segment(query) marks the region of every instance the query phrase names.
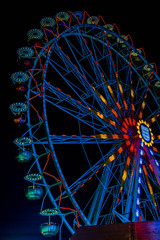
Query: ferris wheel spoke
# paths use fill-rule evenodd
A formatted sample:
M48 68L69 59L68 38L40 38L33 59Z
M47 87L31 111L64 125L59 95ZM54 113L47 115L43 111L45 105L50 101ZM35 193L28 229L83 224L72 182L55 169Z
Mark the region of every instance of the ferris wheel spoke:
M90 64L90 66L94 72L94 77L92 78L96 79L93 81L94 86L100 86L103 82L102 74L101 72L100 63L98 63L109 56L109 54L108 52L102 56L102 54L99 60L95 49L99 49L98 48L91 38L90 41L90 47L88 43L87 42L88 36L83 36L82 34L80 35L83 45L84 49L84 53L87 55L87 59ZM94 39L98 41L98 38L95 37ZM85 70L86 72L86 67Z
M114 161L109 164L106 168L104 168L101 178L101 180L96 190L88 216L89 219L92 220L92 224L97 224L99 217L101 217L100 215L104 208L106 208L108 201L112 201L111 200L112 197L113 204L113 208L110 209L109 213L103 216L107 216L109 215L113 216L113 210L115 207L118 196L120 185L119 179L117 179L116 175L116 171L120 170L121 164L123 163L119 163L120 158L120 154L118 157L117 155L117 161ZM114 186L111 185L112 181L116 182ZM116 168L116 170L113 174L113 169Z
M135 116L135 112L134 97L135 96L134 93L133 84L133 80L131 79L130 89L131 101L131 113L133 125L136 125Z
M158 209L157 204L154 196L153 189L150 182L148 175L147 170L144 164L142 164L142 166L144 173L145 177L148 187L152 200L156 209L157 211Z
M105 167L104 163L108 156L112 154L115 150L116 145L119 145L118 141L107 153L102 155L102 156L99 160L98 159L94 165L92 165L89 163L90 168L86 171L84 172L82 176L75 181L70 187L72 190L73 191L72 187L73 188L74 186L74 192L76 186L76 191L82 186L78 184L81 183L83 183L83 187L85 182L90 181L93 176L93 175L97 175L99 172L99 170ZM115 164L115 161L112 165L112 163L108 166L106 168L110 172L107 174L111 174L111 171ZM112 175L109 179L110 182L113 179L111 178L115 178L118 183L118 178L117 180L116 176ZM104 185L103 184L99 178L99 180L100 184ZM87 154L86 152L86 156L87 158Z
M88 41L87 43L88 37L87 39L88 35L86 34L81 34L83 33L79 31L78 39L79 39L81 47L82 52L84 57L87 58L87 59L89 63L91 68L94 69L95 72L94 73L97 78L94 79L97 80L97 83L101 83L102 82L98 80L101 79L101 73L97 65L96 60L93 56L93 54L90 49L88 45ZM92 40L91 41L92 43Z
M86 118L87 115L88 117L88 113L84 113L80 114L81 113L75 110L72 110L69 108L64 107L56 104L46 98L46 102L47 102L58 108L63 111L63 112L68 114L78 120L79 120L88 126L92 128L90 129L93 129L99 132L104 132L105 127L106 127L103 122L100 122L100 124L93 123L92 121L87 119L86 121L85 117Z
M89 183L92 179L92 178L98 174L101 168L103 168L103 164L105 160L111 151L112 152L113 150L108 151L110 152L103 155L99 160L98 159L94 165L90 166L90 168L86 171L76 180L71 184L69 188L73 195L77 193L78 190L84 187L87 182L88 182L89 185ZM101 185L103 185L103 184L99 178L97 177L98 180ZM108 167L107 168L108 170ZM111 171L110 172L111 174ZM64 193L65 195L65 192Z
M124 113L123 113L121 105L120 105L115 96L114 92L112 88L108 82L103 75L104 84L105 83L109 91L110 95L111 95L114 102L118 108L119 111L121 115L127 124L129 124L129 123L125 116L124 117Z
M125 148L127 148L130 144L131 146L131 141L129 140L127 140L122 146L117 149L119 150L116 150L114 154L111 155L105 163L104 166L106 166L116 159L117 156L123 152Z
M109 183L109 180L111 175L111 171L108 171L107 167L106 169L104 169L101 179L101 181L98 186L95 192L94 199L93 199L91 207L88 215L88 219L91 221L92 219L92 224L97 224L99 216L100 216L100 212L102 211L102 207L103 205L104 199L107 193L107 187Z
M99 116L97 117L105 121L106 122L107 122L113 126L118 129L122 132L127 133L127 130L123 127L122 127L112 120L106 117L101 113L93 109L89 108L89 109L93 114L94 115Z
M50 96L46 95L46 101L47 101L64 111L67 112L72 115L77 113L77 115L75 117L79 119L84 122L85 122L84 119L87 115L90 115L89 112L95 113L93 115L93 117L97 117L95 116L99 117L97 118L104 127L107 128L107 126L104 122L104 121L110 124L115 127L121 131L125 133L127 133L127 130L123 127L122 127L115 122L108 118L107 118L102 114L94 109L92 109L88 106L84 106L79 100L75 100L69 95L61 91L61 89L55 87L50 85L51 84L46 83L46 85L47 89L51 90L58 98L54 103L54 99L49 97ZM62 105L63 101L65 105L65 102L69 103L72 107L73 108L74 106L75 110L74 111L68 108L63 107ZM94 123L89 124L93 126L93 124ZM96 124L96 123L94 124L95 126ZM98 128L97 130L99 131ZM83 121L82 119L83 117ZM88 123L88 120L87 121Z
M126 180L127 176L128 170L132 156L134 148L134 145L132 144L131 143L128 155L126 162L125 168L123 172L121 184L120 192L120 194L122 190Z
M129 139L129 136L126 134L111 134L113 135L105 134L97 134L92 136L97 139Z
M104 169L100 179L99 177L99 184L94 192L94 193L89 201L89 202L93 199L92 205L90 209L90 214L89 212L88 218L91 222L92 219L92 224L96 224L99 218L100 214L100 213L104 207L104 198L106 203L107 200L110 195L114 198L115 198L115 194L113 190L112 192L112 187L107 187L114 177L118 182L118 179L116 179L115 175L112 175L112 168L114 167L115 163L113 163L111 164L105 168ZM84 179L84 180L81 178L73 184L74 188L72 190L73 193L76 194L78 190L84 187L85 189L84 185L88 183L92 180L93 176L98 174L100 169L102 166L101 164L98 169L97 166L95 170L94 170L92 166L91 170L91 174ZM105 156L102 157L105 158L106 158L108 154ZM99 163L102 159L101 159L97 162ZM106 173L107 171L107 175ZM106 200L105 198L106 196Z
M160 150L158 149L154 146L152 146L152 150L157 153L160 154Z
M50 135L50 137L53 145L54 144L98 144L112 144L116 142L114 139L118 139L122 138L123 140L123 136L113 135L108 135L108 137L105 136L104 138L102 137L98 137L93 135L89 136L83 135L80 136L74 135L69 136L65 135Z
M153 171L155 177L159 186L160 186L160 173L159 164L157 160L155 158L152 150L150 149L148 150L148 148L146 153L148 154L148 152L150 153L151 157L149 157L149 162Z
M156 140L160 140L160 135L156 135L155 137L154 135L154 139ZM156 141L157 142L159 141Z
M149 125L150 125L155 122L160 115L160 113L156 114L154 117L150 118L149 122L148 120Z
M123 97L123 101L126 101L124 99ZM116 104L120 107L118 108L121 108L118 104ZM111 111L113 112L114 111L115 114L115 111L114 110ZM89 86L90 88L90 83ZM84 102L84 97L83 100ZM74 91L75 93L75 90ZM112 96L113 96L113 95L112 94ZM108 104L108 106L109 106L109 105ZM126 105L125 104L125 106L126 106ZM122 114L122 111L121 112ZM127 112L128 112L128 111L127 110Z
M63 63L66 69L65 68L66 73L63 74L63 79L66 81L68 75L72 74L78 81L84 94L89 95L90 93L90 89L91 87L85 75L79 71L78 67L70 60L69 56L64 53L61 48L57 45L54 49L55 54L57 54L59 58ZM56 72L58 70L56 69L52 62L52 66L55 68Z
M73 45L66 37L65 39L66 41L68 46L69 46L70 51L74 58L77 67L84 77L85 74L95 85L99 85L101 83L101 79L102 79L101 73L98 67L97 66L96 61L92 55L91 51L88 48L87 51L88 51L87 55L84 55L83 50L82 51L81 56L83 56L82 58L78 59L78 57L73 50ZM90 64L90 71L94 71L94 76L91 76L91 75L88 70L87 72L86 69L84 66L84 60L87 60ZM83 49L82 45L87 43L84 41L82 41L82 38L77 38L80 43L79 43L82 49Z
M80 114L80 112L73 110L69 109L71 108L62 107L64 106L55 105L57 107L65 113L66 113L78 120L79 120L88 126L92 128L91 129L95 130L99 132L104 132L104 129L108 129L107 128L106 124L105 126L104 123L100 121L99 123L94 123L90 120L84 118L88 117L88 113L84 113ZM48 100L46 98L46 101L54 105L54 104Z
M84 112L85 111L87 103L85 101L84 104L86 105L84 105L80 102L82 101L76 100L69 94L64 92L59 88L47 83L48 82L45 82L46 88L47 90L53 94L55 95L52 96L51 94L51 97L48 93L47 97L54 100L53 96L56 98L54 99L58 101L55 102L55 104L59 104L63 102L67 102L72 104L76 107L81 109L82 107Z
M101 100L107 107L112 113L115 117L117 120L118 118L118 120L128 131L128 126L127 125L121 118L114 109L110 106L105 98L93 87L93 89L94 91Z
M108 38L106 34L106 32L104 32L104 40L106 43L106 45L108 49L108 51L110 55L110 66L111 64L110 69L110 76L114 75L115 78L116 74L116 70L115 61L114 61L111 49L111 45L108 40Z
M66 74L62 74L55 66L52 61L52 63L50 63L55 70L63 77L65 83L68 85L70 89L73 93L78 99L80 101L87 104L86 101L89 98L93 96L93 94L91 90L92 88L90 84L87 80L86 76L80 73L74 65L71 67L71 71L74 75L75 79L77 79L80 83L80 85L78 87L75 83L75 80L73 83L73 80L68 78ZM57 86L57 88L58 88L60 89L61 88ZM64 86L63 87L64 89Z
M146 102L148 95L149 88L150 84L150 83L149 81L148 86L146 90L145 94L142 101L141 106L139 113L138 119L142 119L143 113L144 110L146 106Z
M152 199L150 196L150 192L149 192L148 187L145 182L142 186L142 187L146 194L146 198L144 199L142 199L141 204L140 212L142 220L143 222L146 218L146 213L147 212L148 213L152 216L153 220L156 221L159 219L159 215L158 214L157 209L156 209ZM144 207L146 211L146 212L145 211L144 213L142 210ZM155 194L156 200L158 200L157 196Z
M95 60L98 64L99 63L103 60L101 59L106 59L107 61L109 56L110 58L110 53L108 49L108 45L106 44L103 45L101 50L100 48L99 50L99 48L95 41L94 40L94 39L91 39L92 52L92 55L94 55ZM105 38L104 31L101 31L100 33L101 37L100 38L98 36L95 36L95 39L97 39L97 41L100 39L101 41L105 41Z
M128 120L130 125L132 126L131 118L130 117L127 103L125 99L124 94L123 88L118 76L118 74L116 74L116 77L118 85L122 99L124 107L127 117Z

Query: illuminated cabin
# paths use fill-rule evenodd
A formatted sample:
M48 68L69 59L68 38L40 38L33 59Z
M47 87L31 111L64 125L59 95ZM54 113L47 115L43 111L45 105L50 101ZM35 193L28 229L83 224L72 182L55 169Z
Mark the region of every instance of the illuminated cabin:
M147 66L146 64L143 68L144 75L147 79L151 77L153 73L151 69L152 67L154 70L154 66L152 63L149 68L148 64ZM151 68L150 69L150 67L151 67Z
M11 79L14 85L15 85L16 91L18 91L20 93L24 94L26 93L28 88L27 83L29 79L29 75L26 73L21 71L17 71L19 72L16 72L11 75Z
M17 124L19 126L25 123L26 121L26 115L24 114L20 114L20 115L15 117L14 120L15 124Z
M42 44L42 40L44 35L42 30L38 29L32 29L27 32L28 40L29 43L32 47L32 45L37 46L43 46Z
M28 186L25 192L25 195L28 200L38 200L42 197L43 193L43 188L39 186L37 186L33 184L32 186Z
M35 53L33 49L27 46L28 47L22 47L17 50L18 59L18 63L23 65L23 66L27 67L27 69L32 67L34 62L33 59L34 53Z
M14 117L14 122L17 124L22 124L26 122L26 115L23 113L27 111L28 107L26 103L18 102L11 104L10 107L11 112L14 114L15 118Z
M117 41L119 48L123 49L127 47L125 43L122 39L118 38L117 37ZM129 37L124 35L121 35L122 38L126 41L130 40L129 39Z
M42 197L43 193L43 189L42 187L37 185L37 184L34 183L37 181L39 181L43 179L43 176L39 173L29 173L31 174L27 174L24 178L26 180L33 183L33 185L28 186L25 192L25 195L28 200L38 200Z
M49 223L45 223L41 224L40 229L42 235L46 237L52 237L56 235L58 233L59 229L59 225L55 223L51 222Z
M18 151L20 152L19 153L17 157L15 158L19 161L17 162L27 162L31 160L32 158L32 154L31 150L26 149L22 149Z
M87 24L95 24L96 25L97 24L99 20L97 16L92 16L87 19Z
M142 50L141 49L137 49L137 52L136 52L132 50L131 52L131 60L132 60L132 62L134 62L134 63L141 63L142 61L141 57L138 55L138 53L140 54L142 54ZM137 53L138 52L138 53Z
M106 24L104 27L109 30L112 31L116 30L115 29L114 25L110 24ZM112 33L106 32L105 32L108 39L110 40L114 40L115 38L115 37Z
M160 102L160 81L157 81L154 85L154 93L156 96L158 101L159 100Z
M49 220L48 218L48 223L45 223L41 224L40 228L41 232L42 235L48 237L52 237L56 235L58 233L59 229L59 225L55 223L51 222L51 216L54 216L59 215L59 210L55 208L51 209L45 209L40 212L40 215L44 216L48 216Z
M16 86L16 91L23 93L23 94L27 92L27 86L24 84L20 84Z

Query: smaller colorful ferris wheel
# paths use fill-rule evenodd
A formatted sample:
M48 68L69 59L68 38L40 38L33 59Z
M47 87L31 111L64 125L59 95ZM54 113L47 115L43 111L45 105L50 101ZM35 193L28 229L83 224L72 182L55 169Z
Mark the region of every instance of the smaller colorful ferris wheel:
M42 200L40 215L47 217L48 221L41 225L41 234L50 237L54 236L59 232L61 237L61 228L64 223L72 235L77 228L86 225L91 225L115 223L121 222L159 220L160 210L160 123L159 119L160 113L160 79L157 73L156 63L147 63L145 52L143 48L135 48L130 34L122 35L116 24L107 24L101 16L91 16L86 12L58 12L54 17L43 18L40 22L41 28L29 30L27 34L29 46L18 48L17 55L21 70L12 74L11 79L17 92L22 99L10 105L10 109L14 117L14 121L23 133L13 141L18 148L18 161L30 164L29 169L24 179L29 183L25 193L28 200ZM58 215L63 222L59 225L51 220L51 218L57 219Z

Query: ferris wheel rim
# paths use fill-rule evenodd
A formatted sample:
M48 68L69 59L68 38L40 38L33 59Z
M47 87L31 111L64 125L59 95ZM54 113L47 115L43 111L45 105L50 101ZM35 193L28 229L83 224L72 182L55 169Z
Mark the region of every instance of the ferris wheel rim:
M54 44L60 40L60 39L68 34L66 33L71 31L71 29L67 29L56 39L51 48L49 53L48 58L52 53ZM150 64L147 61L133 46L126 41L125 43L133 50L139 55L140 55L143 61L151 68ZM87 24L83 24L78 26L78 25L72 27L70 28L83 27L89 26L87 27L92 27L92 26ZM48 125L48 121L46 121L47 117L46 116L46 111L45 102L43 106L44 106L45 111L45 115L44 113L45 119L45 125L47 122L47 129L49 129ZM55 159L56 154L53 148L51 141L50 142L50 146L52 150L52 155L53 153L54 157L51 157ZM74 206L77 210L79 213L79 215L82 215L79 206L80 205L76 206L77 204L77 202ZM66 190L66 181L64 175L61 174L63 173L59 173L63 180L64 179L65 184L64 185ZM61 168L58 162L56 160L56 167L57 169L58 167L58 172L60 171L61 172L61 170L59 170L59 168L62 169ZM46 61L46 64L44 74L44 80L45 78L45 77L47 66L48 63ZM156 72L155 72L153 68L152 70L157 78L159 79L159 78ZM71 198L73 201L73 197L70 192L67 193L71 196ZM104 28L100 26L96 26L96 27L100 28L104 30ZM123 40L122 36L121 38L117 33L117 37L119 36L120 39ZM45 94L45 91L43 87L43 94ZM89 37L91 36L87 35L85 36L91 38ZM91 223L87 222L85 223L89 224ZM46 131L49 133L49 130ZM49 134L48 137L49 138L50 138ZM121 57L123 58L122 54ZM45 101L45 100L43 101L44 103ZM67 189L69 190L69 188ZM85 218L86 220L86 217Z
M94 28L101 29L103 31L105 31L113 35L117 38L124 42L127 46L135 52L149 68L154 74L158 81L160 81L160 77L157 73L154 68L151 68L151 66L149 62L147 61L146 56L142 56L144 55L135 47L134 46L132 42L130 43L118 33L115 32L109 29L106 29L105 26L95 25L94 24ZM93 28L93 26L92 24L82 23L80 24L78 24L71 26L65 30L55 39L53 39L53 43L51 43L52 45L50 51L52 48L52 46L71 31L77 28L83 28L87 27L89 28ZM91 36L86 34L87 37L91 37ZM100 41L98 38L95 40ZM86 35L84 34L83 34L84 36ZM110 46L111 48L113 47L111 46Z

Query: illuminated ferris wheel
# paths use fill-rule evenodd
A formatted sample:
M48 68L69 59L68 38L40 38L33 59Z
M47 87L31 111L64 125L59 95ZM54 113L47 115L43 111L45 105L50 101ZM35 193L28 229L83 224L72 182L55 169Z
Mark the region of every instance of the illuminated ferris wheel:
M52 221L59 216L72 235L77 228L86 225L92 225L122 222L133 222L153 220L159 220L160 210L160 123L159 119L160 113L160 79L157 73L156 64L147 62L143 48L135 49L131 36L121 34L116 24L107 24L101 16L91 16L86 12L69 12L58 12L54 17L47 17L40 20L41 28L29 30L27 34L29 46L19 48L17 52L21 70L12 74L11 78L21 100L9 105L14 117L14 123L21 127L22 135L17 137L14 142L17 146L19 153L17 158L21 162L29 162L29 169L25 179L29 184L26 191L26 197L31 200L42 199L40 214L48 217L48 221L41 225L41 233L45 236L53 236L59 232L59 225Z

